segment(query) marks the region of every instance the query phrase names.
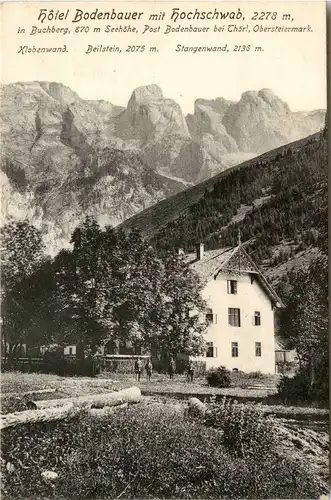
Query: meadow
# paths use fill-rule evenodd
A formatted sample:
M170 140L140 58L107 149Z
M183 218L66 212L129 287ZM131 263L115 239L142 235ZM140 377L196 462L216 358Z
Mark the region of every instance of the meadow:
M310 455L302 453L318 437L313 431L300 431L281 425L281 420L266 416L257 405L237 405L233 410L231 405L224 410L224 403L214 403L215 395L224 390L207 388L203 379L197 379L192 385L179 375L173 384L165 375L156 375L149 385L145 379L136 384L133 376L114 375L95 378L61 377L43 374L22 374L15 372L2 374L2 404L13 400L57 398L114 391L134 385L139 385L143 393L148 388L158 394L144 396L139 404L117 409L114 414L101 419L92 416L83 409L79 414L61 421L22 425L2 430L2 498L115 499L149 498L153 499L178 498L316 498L325 491L328 473L324 469L321 477L323 453L327 454L327 442L321 442L317 454L315 446ZM171 388L175 397L177 391L189 395L210 390L208 404L212 411L213 418L207 421L187 415L187 400L167 396ZM261 389L230 387L228 391L256 391ZM270 380L265 380L265 387L270 386ZM310 444L308 437L313 432ZM8 403L7 411L12 411Z

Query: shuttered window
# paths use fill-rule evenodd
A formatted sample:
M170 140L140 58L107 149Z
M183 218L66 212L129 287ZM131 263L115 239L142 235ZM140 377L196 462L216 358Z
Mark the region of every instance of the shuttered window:
M237 281L235 280L227 280L227 293L230 294L237 294Z
M206 318L206 322L209 323L213 324L217 324L217 314L214 314L212 309L210 307L208 310L207 308Z
M206 357L213 358L217 357L217 346L216 348L213 344L213 342L207 342L207 348Z

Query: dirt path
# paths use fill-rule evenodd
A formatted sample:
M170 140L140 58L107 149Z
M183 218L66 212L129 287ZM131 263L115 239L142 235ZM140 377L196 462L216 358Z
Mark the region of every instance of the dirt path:
M329 438L328 427L316 424L315 429L309 428L302 422L283 419L277 423L280 439L280 446L285 454L288 454L297 462L305 465L307 469L317 478L322 488L328 493L329 489Z

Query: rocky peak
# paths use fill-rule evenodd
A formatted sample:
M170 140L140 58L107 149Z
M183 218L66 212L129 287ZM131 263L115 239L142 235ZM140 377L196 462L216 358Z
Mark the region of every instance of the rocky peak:
M261 111L266 112L271 115L278 114L276 115L286 114L290 113L290 109L287 103L283 101L277 96L276 96L272 90L268 89L262 89L259 91L247 91L243 93L239 102L234 104L231 108L231 112L238 110L238 112L245 112L245 110L254 110L259 112Z
M1 103L0 114L2 138L4 189L4 217L26 213L43 231L45 237L58 240L58 246L68 239L72 228L87 212L96 215L111 223L117 223L163 198L185 188L188 183L196 184L230 167L268 150L307 136L322 129L326 114L322 109L311 112L291 112L290 108L269 89L245 92L237 103L221 98L195 100L194 113L185 118L178 103L164 96L158 85L141 86L134 90L125 109L102 100L85 100L65 85L55 82L34 81L1 85Z
M185 118L179 105L171 99L164 98L162 91L156 84L144 86L136 88L133 92L129 101L125 115L120 118L122 123L121 130L127 121L131 128L131 135L137 139L145 141L150 140L155 140L165 136L176 135L188 139L190 138Z
M163 100L163 93L160 87L154 83L150 85L142 86L138 87L133 91L130 99L128 104L128 108L135 105L140 104L148 103L156 101Z
M69 87L66 86L61 83L55 82L50 82L40 81L39 84L42 89L50 96L61 104L61 105L66 106L71 104L76 101L81 101L81 99L76 92L72 91Z

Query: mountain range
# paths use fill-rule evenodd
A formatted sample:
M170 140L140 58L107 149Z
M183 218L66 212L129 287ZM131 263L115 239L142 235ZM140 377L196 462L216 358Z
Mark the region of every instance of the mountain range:
M160 202L137 214L123 223L119 227L139 229L160 253L180 247L187 252L195 251L196 245L203 241L206 249L212 249L231 246L238 244L239 230L246 249L284 299L290 292L290 287L296 279L296 272L300 267L305 267L321 253L327 254L328 238L327 222L328 218L328 156L327 127L324 131L273 150L218 174L210 179Z
M319 131L324 125L326 111L292 112L287 104L268 89L244 92L238 102L227 101L221 97L211 100L199 98L194 105L194 113L184 116L180 107L174 100L164 97L161 89L156 84L139 87L133 91L126 108L104 101L83 100L75 92L60 83L34 81L1 85L1 106L0 113L2 137L1 172L2 206L2 224L11 218L18 219L27 218L42 230L49 254L68 245L73 230L86 215L94 215L101 225L116 225L160 201L200 183L231 167L265 152Z

